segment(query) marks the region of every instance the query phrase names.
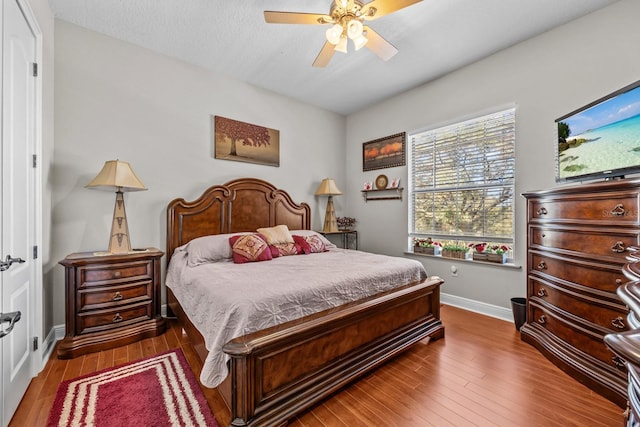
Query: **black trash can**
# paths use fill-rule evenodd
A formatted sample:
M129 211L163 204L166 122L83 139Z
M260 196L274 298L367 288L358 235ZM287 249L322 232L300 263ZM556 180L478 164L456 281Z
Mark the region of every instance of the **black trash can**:
M516 330L520 330L521 326L526 322L526 298L517 297L515 298L511 298L511 303L512 309Z

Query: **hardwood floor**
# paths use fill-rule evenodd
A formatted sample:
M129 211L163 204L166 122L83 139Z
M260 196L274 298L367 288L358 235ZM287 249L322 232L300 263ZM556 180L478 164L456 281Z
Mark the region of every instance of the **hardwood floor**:
M290 422L293 427L356 426L553 426L623 426L623 410L566 375L543 357L531 346L522 342L513 324L444 305L441 317L446 328L445 339L428 343L421 343L354 383ZM40 426L45 424L59 382L178 347L182 348L195 374L199 376L201 365L196 354L175 322L171 322L168 332L161 336L111 350L90 354L69 360L58 360L54 355L39 376L34 378L9 426ZM216 390L201 387L220 425L227 426L230 420L229 412Z

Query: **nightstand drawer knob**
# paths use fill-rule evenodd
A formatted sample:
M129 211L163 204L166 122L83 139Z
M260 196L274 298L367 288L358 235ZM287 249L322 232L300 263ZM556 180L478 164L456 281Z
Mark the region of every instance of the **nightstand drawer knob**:
M125 297L118 291L113 295L112 300L113 301L119 301L123 299Z
M548 321L547 320L545 315L541 315L538 319L538 323L543 324L544 324Z
M121 271L115 271L113 274L114 278L120 278L121 276Z
M121 313L116 313L113 318L112 321L114 323L122 322L123 318L120 314Z
M537 214L538 216L545 215L548 213L547 209L543 207L541 207L537 210Z
M537 266L537 267L539 270L543 270L547 269L547 266L545 261L540 261Z
M621 316L618 316L618 317L612 320L611 322L612 326L616 328L617 329L624 329L626 326L624 320Z
M540 288L537 293L537 296L543 298L541 297L545 297L547 294L546 290L544 288Z

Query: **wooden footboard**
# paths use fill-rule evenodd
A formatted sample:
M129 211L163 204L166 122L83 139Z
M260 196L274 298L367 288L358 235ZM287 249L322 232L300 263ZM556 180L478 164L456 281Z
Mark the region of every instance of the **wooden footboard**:
M225 345L224 351L231 356L231 426L279 425L311 406L341 387L424 338L438 339L445 336L439 313L439 288L443 281L437 277L431 277L426 281L309 316L235 339ZM184 314L177 304L173 311L182 321ZM192 337L193 333L186 327L187 333Z

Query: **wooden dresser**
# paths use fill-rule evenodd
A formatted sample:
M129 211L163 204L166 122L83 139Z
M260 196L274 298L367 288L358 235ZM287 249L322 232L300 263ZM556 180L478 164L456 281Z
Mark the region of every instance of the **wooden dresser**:
M154 248L149 248L142 251L119 255L97 255L93 253L76 253L68 256L60 262L65 268L66 336L59 344L57 350L58 357L64 359L131 343L140 339L159 335L165 331L166 325L160 313L161 296L160 291L160 262L163 252Z
M527 321L521 329L522 339L538 348L544 355L565 372L622 407L627 403L627 371L624 361L604 344L604 336L610 333L626 331L628 309L616 294L617 288L626 281L622 268L626 262L627 248L638 245L640 230L638 211L640 200L640 180L620 180L592 184L561 186L552 190L526 193L528 218L527 291Z

